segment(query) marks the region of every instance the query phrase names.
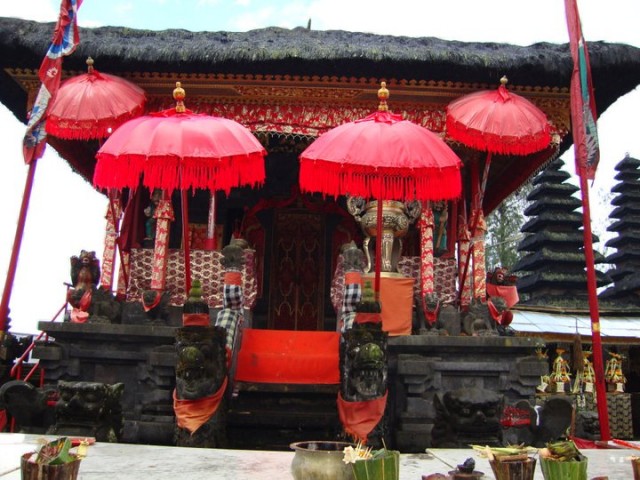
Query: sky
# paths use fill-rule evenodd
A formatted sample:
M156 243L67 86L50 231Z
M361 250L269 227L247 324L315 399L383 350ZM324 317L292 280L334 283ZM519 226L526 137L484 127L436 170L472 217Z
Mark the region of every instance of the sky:
M311 19L311 28L318 30L343 30L420 37L430 36L450 40L509 43L526 46L537 42L568 43L563 0L512 1L496 0L452 0L446 1L408 0L393 2L353 0L85 0L77 15L82 27L117 26L154 30L177 28L193 31L244 31L272 26L291 28L303 26ZM37 322L50 319L64 303L66 288L64 284L70 281L69 258L82 250L94 250L100 258L103 248L106 199L69 168L52 147L47 147L45 155L38 163L10 306L11 330L18 333L37 333ZM591 189L592 225L594 232L603 236L609 213L608 202L598 200L608 194L614 183L614 166L628 153L640 159L640 88L623 97L601 114L598 124L601 158L596 180ZM4 284L14 238L27 170L22 159L21 142L25 130L24 119L18 119L0 104L0 143L3 152L0 188L2 226L0 230L0 285ZM640 30L637 26L640 10L640 0L578 0L583 32L587 42L600 40L640 46ZM56 21L61 0L0 1L0 17L16 17L40 21ZM573 148L563 155L567 170L574 175Z

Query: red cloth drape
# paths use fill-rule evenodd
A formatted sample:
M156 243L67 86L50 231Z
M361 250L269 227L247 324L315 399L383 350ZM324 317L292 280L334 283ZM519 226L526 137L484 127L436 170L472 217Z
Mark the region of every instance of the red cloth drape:
M346 432L361 441L366 443L368 435L380 421L385 411L388 392L385 392L384 396L372 400L357 402L352 402L344 400L339 391L337 401L339 417Z
M225 378L222 385L213 395L195 400L182 400L177 398L176 391L173 392L173 406L178 426L187 430L192 434L196 431L214 415L219 407L228 382L228 377Z

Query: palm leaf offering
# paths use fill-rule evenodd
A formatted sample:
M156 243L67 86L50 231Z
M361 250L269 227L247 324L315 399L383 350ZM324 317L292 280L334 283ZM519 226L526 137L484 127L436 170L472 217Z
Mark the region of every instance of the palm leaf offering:
M573 441L567 440L547 443L547 447L540 450L540 457L541 467L545 480L587 480L587 458L581 454Z
M352 468L356 480L399 480L400 453L397 451L382 449L372 453L371 458L364 460L359 460L352 464Z
M514 445L503 447L493 447L478 445L471 445L472 448L482 456L492 460L504 461L505 460L526 460L530 455L538 453L538 449L534 447L521 445Z
M355 480L399 480L400 456L400 452L385 449L373 450L369 447L366 447L359 441L355 447L345 447L343 462L351 464Z
M66 437L62 437L44 444L39 450L36 457L36 463L50 465L59 465L69 463L76 460L76 456L69 453L69 451L72 445L70 439Z

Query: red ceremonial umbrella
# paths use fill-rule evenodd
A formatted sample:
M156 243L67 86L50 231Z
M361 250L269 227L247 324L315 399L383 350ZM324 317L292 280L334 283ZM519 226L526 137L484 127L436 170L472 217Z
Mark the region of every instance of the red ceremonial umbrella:
M541 150L547 147L551 141L550 125L545 114L531 102L523 97L508 91L506 87L507 78L502 76L498 90L487 90L474 93L456 99L447 106L446 117L447 134L452 138L472 148L487 152L487 159L484 172L482 190L486 184L486 178L492 154L515 155L527 155Z
M461 193L460 159L442 139L427 129L388 111L386 100L389 94L384 82L378 93L380 103L378 111L362 119L339 126L323 134L300 155L300 186L302 191L317 192L332 196L351 195L378 199L375 280L375 291L379 296L382 217L382 200L441 200L459 197Z
M50 107L46 122L46 130L48 134L67 140L81 140L104 139L123 123L142 114L146 101L145 91L133 83L119 77L99 72L94 69L94 61L90 56L86 61L88 68L87 73L70 78L61 85ZM119 236L117 197L113 192L109 192L109 214L111 226L115 232L107 234ZM113 262L113 259L102 258L104 262ZM125 283L128 283L126 270L124 270Z
M461 97L453 101L447 106L446 117L447 134L452 138L472 148L488 152L477 198L473 198L473 224L470 232L473 235L479 221L492 154L513 155L528 155L546 148L551 142L550 126L546 116L541 110L528 100L507 90L506 85L509 80L502 76L498 89L481 91ZM467 263L464 268L462 279L463 283L466 277L469 257L467 257Z
M146 100L144 90L132 83L119 77L99 72L93 68L93 58L87 58L88 72L71 78L62 84L50 108L46 123L46 129L47 133L63 139L80 140L100 139L108 137L115 129L123 123L142 114Z
M176 107L128 121L115 131L105 142L96 155L97 161L94 177L94 186L105 188L137 188L142 176L142 183L151 190L160 189L169 192L178 189L182 190L183 241L185 258L185 277L188 293L190 281L186 189L197 189L222 190L227 194L232 187L261 185L265 177L264 161L265 149L247 128L232 120L193 112L185 108L183 102L185 93L178 81L173 95L177 102Z

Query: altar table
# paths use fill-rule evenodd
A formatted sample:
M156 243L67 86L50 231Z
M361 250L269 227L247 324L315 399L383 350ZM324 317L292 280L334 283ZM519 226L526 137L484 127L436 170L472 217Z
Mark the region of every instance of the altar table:
M178 447L103 443L99 442L89 448L88 455L81 463L78 480L138 480L142 478L157 480L185 480L209 478L219 480L278 480L292 479L290 468L293 452L182 448ZM468 457L476 459L476 469L485 472L485 479L489 480L494 478L487 461L470 449L432 449L429 453L401 455L400 480L421 480L422 475L439 472L446 474L454 466L461 463ZM616 449L582 451L589 458L588 478L607 475L610 480L628 480L633 478L629 457L640 451ZM0 480L17 480L21 478L19 466L21 454L34 450L41 435L31 435L0 433ZM535 480L543 480L542 473L537 465Z

